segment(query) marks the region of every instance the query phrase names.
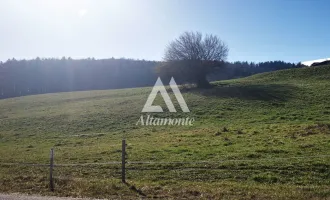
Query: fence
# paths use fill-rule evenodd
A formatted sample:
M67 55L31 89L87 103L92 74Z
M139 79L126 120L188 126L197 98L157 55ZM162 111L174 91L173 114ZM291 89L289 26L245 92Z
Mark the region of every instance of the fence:
M120 170L121 180L124 183L126 183L126 172L129 171L131 172L136 171L157 171L162 170L167 171L188 171L193 175L193 171L202 170L220 170L243 171L256 171L260 169L248 166L247 168L246 163L253 162L274 162L284 160L302 160L313 159L320 158L318 159L330 158L330 155L301 156L289 157L264 158L252 159L226 159L215 161L180 161L174 162L142 161L127 161L126 140L122 140L121 149L121 161L102 162L92 163L75 163L68 164L62 163L56 163L56 158L54 155L54 151L53 147L50 151L50 155L49 164L31 163L0 163L0 165L17 165L26 166L49 167L49 191L55 191L54 177L53 172L55 167L77 167L110 165L119 166L111 169ZM267 165L267 170L275 171L279 171L283 170L276 167L273 168ZM236 163L245 163L234 167L232 166ZM234 163L226 167L224 163ZM286 170L290 170L290 168L286 168ZM294 169L299 170L299 167ZM214 174L210 174L209 178L210 177ZM258 167L261 165L255 165Z

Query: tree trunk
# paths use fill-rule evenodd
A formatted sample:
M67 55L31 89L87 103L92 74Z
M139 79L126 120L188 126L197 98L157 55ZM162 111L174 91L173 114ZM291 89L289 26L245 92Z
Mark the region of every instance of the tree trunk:
M198 78L196 83L198 88L209 88L211 86L209 82L207 81L206 76L203 76Z

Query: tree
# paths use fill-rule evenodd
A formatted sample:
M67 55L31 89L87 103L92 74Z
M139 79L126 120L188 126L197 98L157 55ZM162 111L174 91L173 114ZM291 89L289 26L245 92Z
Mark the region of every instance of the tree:
M92 59L81 59L77 60L63 57L63 59L51 58L38 58L31 60L22 60L10 59L6 62L0 63L0 99L28 95L55 92L66 92L70 91L112 89L152 86L157 78L157 74L155 74L155 68L162 62L125 59L104 59L100 60ZM206 68L212 68L221 65L222 67L215 70L207 76L208 80L212 81L243 77L262 72L300 67L304 67L302 64L286 63L282 61L276 61L257 63L240 62L228 63L230 62L220 63L217 61L212 61L202 60L198 62L191 60L183 60L172 62L163 62L161 71L169 77L168 82L174 73L176 82L180 84L187 83L192 83L196 80L200 82L200 74L204 73ZM195 73L191 73L193 67Z
M179 80L179 82L186 82L193 83L197 85L197 87L208 87L209 83L207 80L207 75L213 71L217 67L223 66L228 54L229 49L225 43L218 37L214 35L210 34L203 36L203 34L199 32L185 32L173 41L166 47L165 52L164 58L165 62L158 68L158 73L162 76L172 76Z

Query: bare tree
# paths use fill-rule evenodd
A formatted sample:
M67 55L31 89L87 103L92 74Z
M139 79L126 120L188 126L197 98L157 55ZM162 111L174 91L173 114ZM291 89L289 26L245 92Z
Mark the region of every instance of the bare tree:
M168 71L171 71L171 75L181 78L185 77L184 78L186 82L196 83L198 87L203 87L210 86L206 78L207 74L211 72L214 67L219 67L223 64L227 57L229 49L225 43L218 37L212 34L203 36L203 34L199 32L185 32L169 44L166 48L164 58L165 62L159 69L161 75L165 73L169 76ZM168 70L171 68L177 68L175 69Z

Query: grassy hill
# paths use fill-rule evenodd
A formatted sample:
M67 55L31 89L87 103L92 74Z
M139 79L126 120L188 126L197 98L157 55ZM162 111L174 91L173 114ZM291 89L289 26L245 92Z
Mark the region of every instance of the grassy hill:
M149 164L128 164L128 186L120 183L119 165L58 166L55 171L56 181L56 195L87 196L95 197L128 196L133 198L142 193L150 197L183 198L200 198L307 199L330 198L330 67L330 66L287 70L255 75L247 78L216 82L212 89L199 90L192 88L182 88L181 90L191 112L187 114L182 112L171 92L171 98L179 112L173 114L168 112L153 114L158 117L194 117L196 121L193 126L140 126L136 125L151 88L146 88L47 94L0 100L0 192L21 192L49 194L47 186L48 169L44 167L8 165L11 163L48 163L50 148L55 147L55 162L59 164L102 163L121 160L121 138L126 137L128 144L128 162L141 161L151 161ZM154 104L165 105L159 94ZM193 163L202 161L206 163Z

